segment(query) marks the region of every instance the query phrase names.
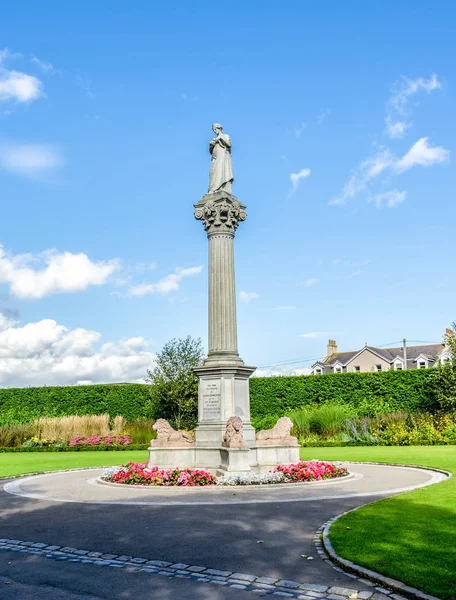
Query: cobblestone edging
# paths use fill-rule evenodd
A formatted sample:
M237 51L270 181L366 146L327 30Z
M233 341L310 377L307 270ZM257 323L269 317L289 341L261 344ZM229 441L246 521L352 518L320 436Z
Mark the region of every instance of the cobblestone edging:
M124 555L111 554L55 545L48 545L44 543L1 538L0 543L0 550L17 552L35 555L54 560L113 568L122 568L127 572L135 572L139 571L170 578L182 578L197 582L225 586L232 588L270 596L294 598L298 600L346 600L356 598L362 600L400 600L401 597L380 588L375 588L371 582L362 582L366 585L373 587L372 591L361 591L357 588L331 587L317 584L305 583L223 570L214 569L203 566L186 564ZM355 576L351 575L355 583Z
M408 598L415 600L440 600L439 598L427 594L400 581L388 577L369 569L363 567L343 558L336 553L329 538L329 534L332 524L345 515L360 509L368 505L364 505L338 515L330 519L319 528L316 533L314 539L314 543L318 553L323 560L333 566L335 570L342 572L362 583L373 586L378 583L385 587L376 586L375 589L385 598L389 597L395 600L404 600ZM420 469L432 471L444 475L448 478L452 478L452 473L440 469L420 466ZM359 464L371 464L391 466L416 467L416 465L381 463L375 463L371 462ZM382 600L378 596L372 600ZM379 500L368 503L371 504Z

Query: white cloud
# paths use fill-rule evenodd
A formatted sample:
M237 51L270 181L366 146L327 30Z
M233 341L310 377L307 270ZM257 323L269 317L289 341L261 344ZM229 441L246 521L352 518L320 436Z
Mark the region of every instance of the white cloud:
M20 53L16 53L11 51L7 48L2 49L4 50L0 50L0 65L8 60L12 60L23 57L24 56Z
M269 367L259 368L253 373L252 377L269 377L280 376L303 375L310 375L313 371L308 367L299 367L292 365L287 365L283 366L275 366Z
M319 280L318 279L310 278L300 284L303 285L305 287L311 287L317 284Z
M399 191L398 189L395 189L382 193L377 194L368 200L371 203L375 203L378 209L384 206L390 208L394 207L405 200L407 193L406 191Z
M345 185L341 195L329 201L328 204L333 206L346 204L348 200L353 198L362 192L369 192L369 188L372 183L379 175L384 174L391 176L397 176L415 166L429 166L448 161L450 156L450 151L442 147L433 147L428 144L428 137L423 137L415 143L403 157L399 158L387 148L380 148L378 152L364 161L353 171Z
M33 56L31 60L35 64L44 72L48 74L54 74L58 72L56 68L49 62L41 60L37 57Z
M331 113L331 111L330 109L326 109L320 113L317 118L317 125L321 125Z
M0 145L0 167L9 171L24 175L34 175L57 168L63 164L63 159L58 150L53 146L42 144L28 144L4 143Z
M255 292L251 292L241 291L239 296L241 301L248 303L253 300L257 299L259 296L259 294Z
M316 339L330 335L334 335L330 332L320 332L316 331L318 332L311 332L300 334L297 335L298 338L311 339Z
M356 268L354 267L360 267L367 266L370 262L370 260L345 260L338 258L332 261L334 265L339 265Z
M403 137L406 130L411 127L411 123L404 121L396 120L395 122L389 114L385 120L387 128L387 133L390 138L399 138Z
M26 103L31 102L39 98L44 96L43 86L41 81L36 77L17 71L12 71L0 66L0 101L14 101L22 103Z
M414 79L403 77L393 85L393 93L387 104L387 115L385 119L387 135L391 138L402 138L407 128L412 127L412 123L404 119L409 113L409 104L412 96L422 91L429 94L433 91L442 87L434 73L428 80L421 77Z
M100 285L106 283L113 272L119 268L117 259L106 261L92 262L84 253L74 254L67 252L59 254L54 250L50 250L37 255L10 255L0 245L0 283L7 284L12 294L21 299L32 300L40 299L53 294L85 291L90 285Z
M423 137L413 145L404 157L397 161L395 167L398 172L403 172L413 167L418 165L427 167L439 163L445 162L449 160L450 152L442 147L433 147L428 144L428 137Z
M365 175L366 180L367 179L375 178L388 168L394 165L397 160L393 153L387 148L382 148L379 152L362 163L360 169Z
M187 277L200 274L203 268L202 266L197 266L184 269L178 267L175 272L166 276L156 283L142 283L131 287L128 291L127 295L131 297L140 296L157 293L162 294L167 294L178 290L180 282Z
M292 185L292 191L293 193L296 189L300 180L306 178L310 176L311 170L308 168L304 168L306 169L303 169L297 173L292 173L290 174L290 178Z
M307 126L307 124L303 122L300 126L294 128L294 133L296 137L300 137L302 133Z
M287 311L296 310L296 306L278 306L274 308L274 310L281 311Z
M115 343L104 343L99 351L96 346L102 336L98 332L79 328L71 330L51 319L46 319L22 326L0 316L0 386L11 386L70 385L85 383L100 383L141 381L146 375L147 369L153 367L155 355L147 350L147 341L141 337L135 337Z

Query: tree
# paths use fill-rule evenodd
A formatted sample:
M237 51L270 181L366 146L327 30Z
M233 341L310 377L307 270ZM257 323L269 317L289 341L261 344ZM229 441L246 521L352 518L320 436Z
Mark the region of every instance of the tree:
M157 355L155 366L153 370L148 370L148 378L145 380L152 384L151 392L152 400L152 417L157 418L164 418L170 421L174 427L191 429L197 424L198 390L198 381L193 372L193 368L200 366L203 361L204 353L201 338L196 339L188 336L184 339L173 339L166 343L163 348Z
M445 339L445 345L451 356L451 359L443 364L439 362L437 374L437 394L439 403L441 408L446 411L452 411L456 410L456 336L452 333L447 332ZM456 327L456 321L452 326L454 331Z

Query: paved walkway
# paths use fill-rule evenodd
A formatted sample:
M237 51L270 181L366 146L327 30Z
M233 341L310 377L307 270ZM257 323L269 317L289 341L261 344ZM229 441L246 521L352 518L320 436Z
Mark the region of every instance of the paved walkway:
M431 471L373 465L347 464L354 476L350 479L299 486L199 489L152 489L115 487L97 484L95 480L102 470L88 470L17 479L7 483L0 493L0 575L13 583L1 583L0 598L5 589L10 590L11 598L40 598L37 591L48 585L45 598L139 600L153 598L224 599L263 596L343 600L357 591L358 597L378 600L389 597L367 583L348 576L320 558L313 543L315 532L324 522L335 515L365 503L409 489L436 482L441 477ZM33 586L35 596L27 596L28 586Z

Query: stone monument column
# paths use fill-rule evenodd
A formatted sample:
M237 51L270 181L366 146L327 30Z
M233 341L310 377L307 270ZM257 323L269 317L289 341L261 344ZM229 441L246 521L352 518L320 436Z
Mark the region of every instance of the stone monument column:
M228 191L222 189L205 195L195 206L195 218L201 220L207 233L209 250L208 268L209 288L208 324L209 336L209 352L203 366L194 370L199 379L198 427L194 430L197 447L220 447L225 432L227 419L236 415L242 419L245 439L249 447L253 447L255 443L254 430L250 422L249 386L248 380L256 367L246 366L239 356L237 342L236 303L234 257L234 236L239 223L246 219L245 207Z

